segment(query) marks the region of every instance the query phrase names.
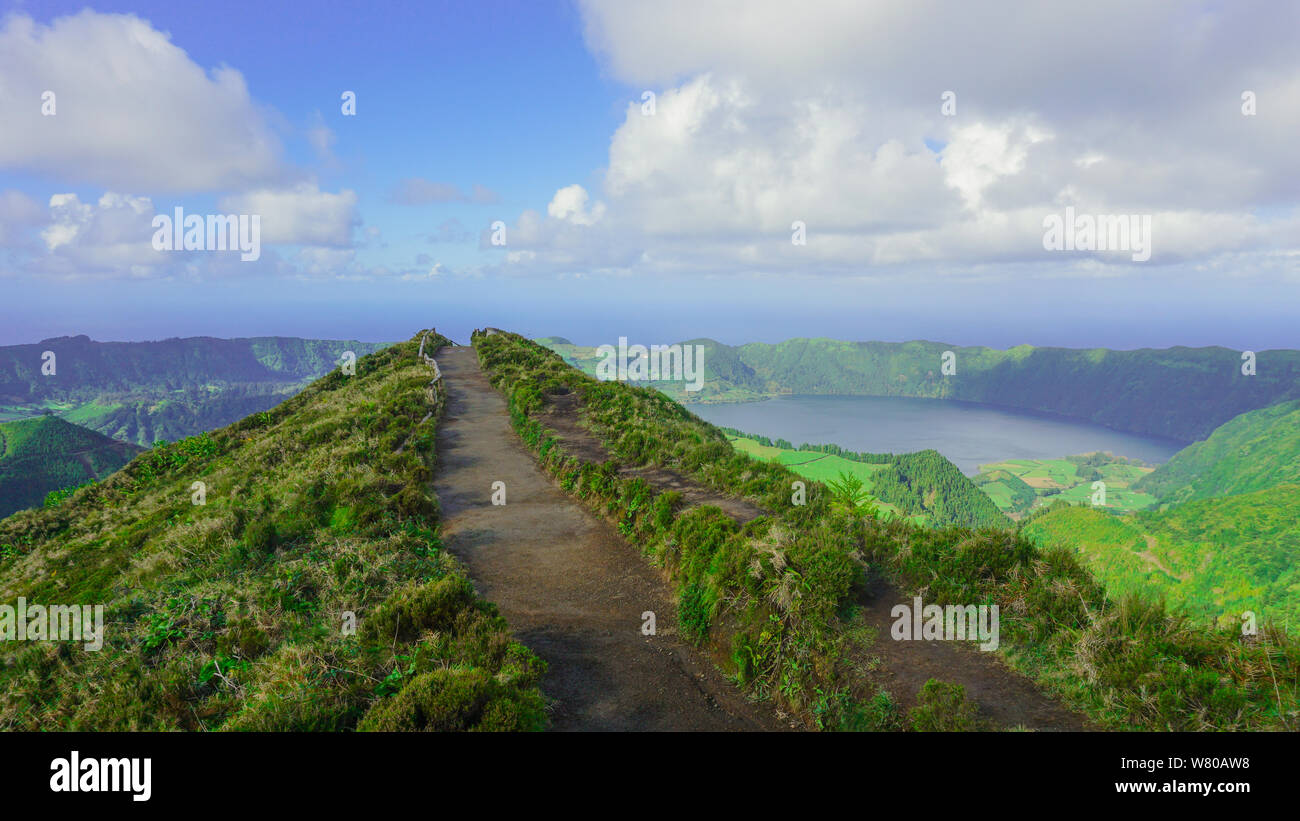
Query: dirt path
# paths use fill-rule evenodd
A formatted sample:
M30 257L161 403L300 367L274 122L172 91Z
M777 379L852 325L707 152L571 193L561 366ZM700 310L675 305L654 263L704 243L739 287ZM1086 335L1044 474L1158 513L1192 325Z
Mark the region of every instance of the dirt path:
M481 373L472 347L440 349L437 358L447 392L448 407L437 434L438 467L433 484L443 513L443 537L449 549L466 564L480 594L497 604L517 637L550 664L541 689L553 701L552 728L559 730L776 730L785 728L769 706L750 703L707 659L676 638L676 615L670 588L660 575L607 523L590 514L543 473L510 426L505 401ZM656 636L642 636L642 612L654 611L657 627ZM506 505L491 505L493 482L506 483Z
M913 605L913 597L878 577L857 599L868 624L875 628L876 640L866 655L880 661L872 665L874 677L882 680L904 712L915 705L917 692L930 677L965 685L968 697L978 705L981 717L1001 728L1065 731L1088 729L1082 717L1045 695L1030 679L1008 668L995 654L982 652L971 643L939 641L893 641L890 630L896 620L890 611L898 604ZM541 422L557 434L566 451L584 460L601 462L608 459L608 453L597 437L583 426L581 408L575 395L552 396ZM623 467L619 474L640 476L658 490L673 489L682 492L687 504L715 504L743 524L764 512L748 501L723 496L663 468ZM871 664L872 658L862 658L863 664Z
M918 690L931 678L964 685L969 699L978 705L980 716L1000 728L1051 731L1077 731L1089 729L1082 717L1045 695L1033 681L1009 668L993 654L979 650L977 642L908 640L893 640L890 631L896 620L891 611L898 604L914 605L914 597L877 578L858 599L866 619L876 630L876 639L868 653L881 661L875 672L905 712L915 706Z

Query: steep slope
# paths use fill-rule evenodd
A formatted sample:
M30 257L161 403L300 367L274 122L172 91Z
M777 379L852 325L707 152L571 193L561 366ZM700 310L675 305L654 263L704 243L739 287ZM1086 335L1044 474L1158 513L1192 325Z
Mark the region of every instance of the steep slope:
M546 722L537 683L546 666L511 636L495 607L477 597L461 566L443 548L438 533L438 506L428 492L442 394L431 382L433 368L417 354L448 342L431 333L360 359L354 377L335 370L290 400L224 429L147 451L104 482L80 490L59 507L20 513L0 522L0 601L35 605L103 605L102 649L86 649L82 642L0 641L0 728L35 730L165 730L532 729Z
M343 351L352 351L358 358L381 348L382 344L343 340L315 340L284 337L229 339L198 337L151 342L103 343L80 336L48 339L32 345L0 346L0 418L24 417L51 409L73 422L121 440L147 446L158 440L170 441L217 428L276 405L337 365ZM49 352L53 354L53 374L42 373Z
M1150 493L1166 503L1176 503L1244 493L1300 482L1300 401L1292 401L1241 414L1215 429L1208 438L1184 448L1136 485L1136 489Z
M1254 612L1259 622L1269 619L1300 629L1300 485L1284 485L1274 488L1178 505L1169 509L1119 516L1086 507L1061 507L1026 523L1023 533L1043 545L1066 545L1077 551L1114 597L1135 593L1163 595L1171 605L1199 621L1218 620L1228 626L1240 626L1244 611Z
M32 419L0 423L0 518L22 509L41 505L49 493L78 486L102 479L130 461L141 449L127 443L116 441L53 416L40 416Z

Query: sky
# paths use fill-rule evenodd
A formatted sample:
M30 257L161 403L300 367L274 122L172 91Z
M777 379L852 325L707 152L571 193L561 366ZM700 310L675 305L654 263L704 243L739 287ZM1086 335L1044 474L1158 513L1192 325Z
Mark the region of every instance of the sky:
M0 345L82 333L103 341L263 334L392 341L431 325L461 341L485 325L599 345L622 336L648 344L706 336L733 344L810 335L862 340L928 339L961 344L1134 348L1217 344L1239 349L1299 348L1300 268L1300 7L1293 3L1106 0L1073 5L1018 2L740 2L713 0L316 4L41 3L0 6ZM157 249L155 216L259 215L261 252ZM1126 247L1101 249L1080 241L1051 248L1049 222L1072 213L1098 221L1120 216L1132 230Z

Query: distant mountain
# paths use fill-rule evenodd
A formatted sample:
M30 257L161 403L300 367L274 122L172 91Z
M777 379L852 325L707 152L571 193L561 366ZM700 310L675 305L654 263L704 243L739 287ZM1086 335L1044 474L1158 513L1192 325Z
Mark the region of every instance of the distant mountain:
M712 340L692 340L705 346L706 385L699 393L686 393L677 382L654 383L679 402L742 401L784 394L891 396L954 399L1060 415L1135 433L1162 436L1186 442L1202 439L1218 426L1241 413L1300 398L1300 350L1257 351L1255 375L1243 375L1241 353L1221 347L1115 350L1017 347L1006 350L921 341L899 343L853 342L819 338L728 346ZM593 372L595 349L542 342L585 371ZM944 352L952 352L955 374L944 375L942 367Z
M1136 488L1158 497L1162 502L1175 503L1250 492L1290 483L1300 484L1300 401L1291 401L1239 415L1217 428L1206 440L1195 443L1180 451L1137 484Z
M133 445L115 440L52 416L43 416L31 419L0 423L0 519L22 509L41 506L49 492L77 487L88 482L101 480L127 463L142 449Z
M382 343L273 337L230 339L199 337L148 342L95 342L84 336L51 338L35 344L0 347L0 419L25 417L51 410L68 420L121 440L148 446L157 440L171 441L213 429L274 406L337 366L343 352L352 351L358 358L386 346ZM44 375L42 368L50 352L53 356L53 375Z

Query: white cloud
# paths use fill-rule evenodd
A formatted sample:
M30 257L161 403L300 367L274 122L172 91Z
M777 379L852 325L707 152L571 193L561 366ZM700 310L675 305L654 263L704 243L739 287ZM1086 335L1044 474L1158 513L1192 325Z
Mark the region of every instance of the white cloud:
M1294 216L1300 208L1300 155L1291 145L1300 128L1300 53L1293 48L1300 12L1295 6L1108 0L1085 4L808 2L795 11L779 0L753 0L743 6L712 0L675 0L649 5L581 0L587 43L618 80L657 91L655 114L644 116L638 94L611 140L607 167L598 192L571 185L558 189L544 216L526 210L512 227L500 270L521 272L878 273L919 263L946 268L1033 261L1037 268L1074 267L1080 259L1042 251L1043 217L1068 205L1093 213L1153 215L1154 264L1253 250L1266 255L1295 243ZM1239 93L1248 88L1269 104L1268 116L1242 117ZM790 244L791 222L807 223L807 246ZM957 92L957 116L942 115L941 94ZM1097 255L1108 263L1132 266L1127 255Z
M126 276L135 277L159 275L181 260L152 248L154 206L149 198L106 191L96 202L83 203L75 193L55 194L49 199L49 220L40 235L49 253L38 260L38 268L45 273L75 276Z
M65 182L97 184L119 189L176 192L220 190L285 180L287 173L281 161L281 147L250 96L241 73L224 65L207 72L147 22L131 15L102 14L87 10L42 26L23 14L9 15L0 26L0 110L5 112L6 124L0 131L0 169L42 174ZM55 116L42 115L43 92L54 92Z
M262 242L297 245L346 247L351 245L353 228L360 223L357 208L358 198L354 191L345 189L336 194L320 191L316 184L303 183L293 188L272 190L266 189L228 196L220 199L219 208L226 213L261 215Z
M582 186L575 184L559 189L547 207L547 214L556 219L571 222L578 225L590 225L599 221L604 212L604 204L599 202L589 211L587 207L589 195Z

